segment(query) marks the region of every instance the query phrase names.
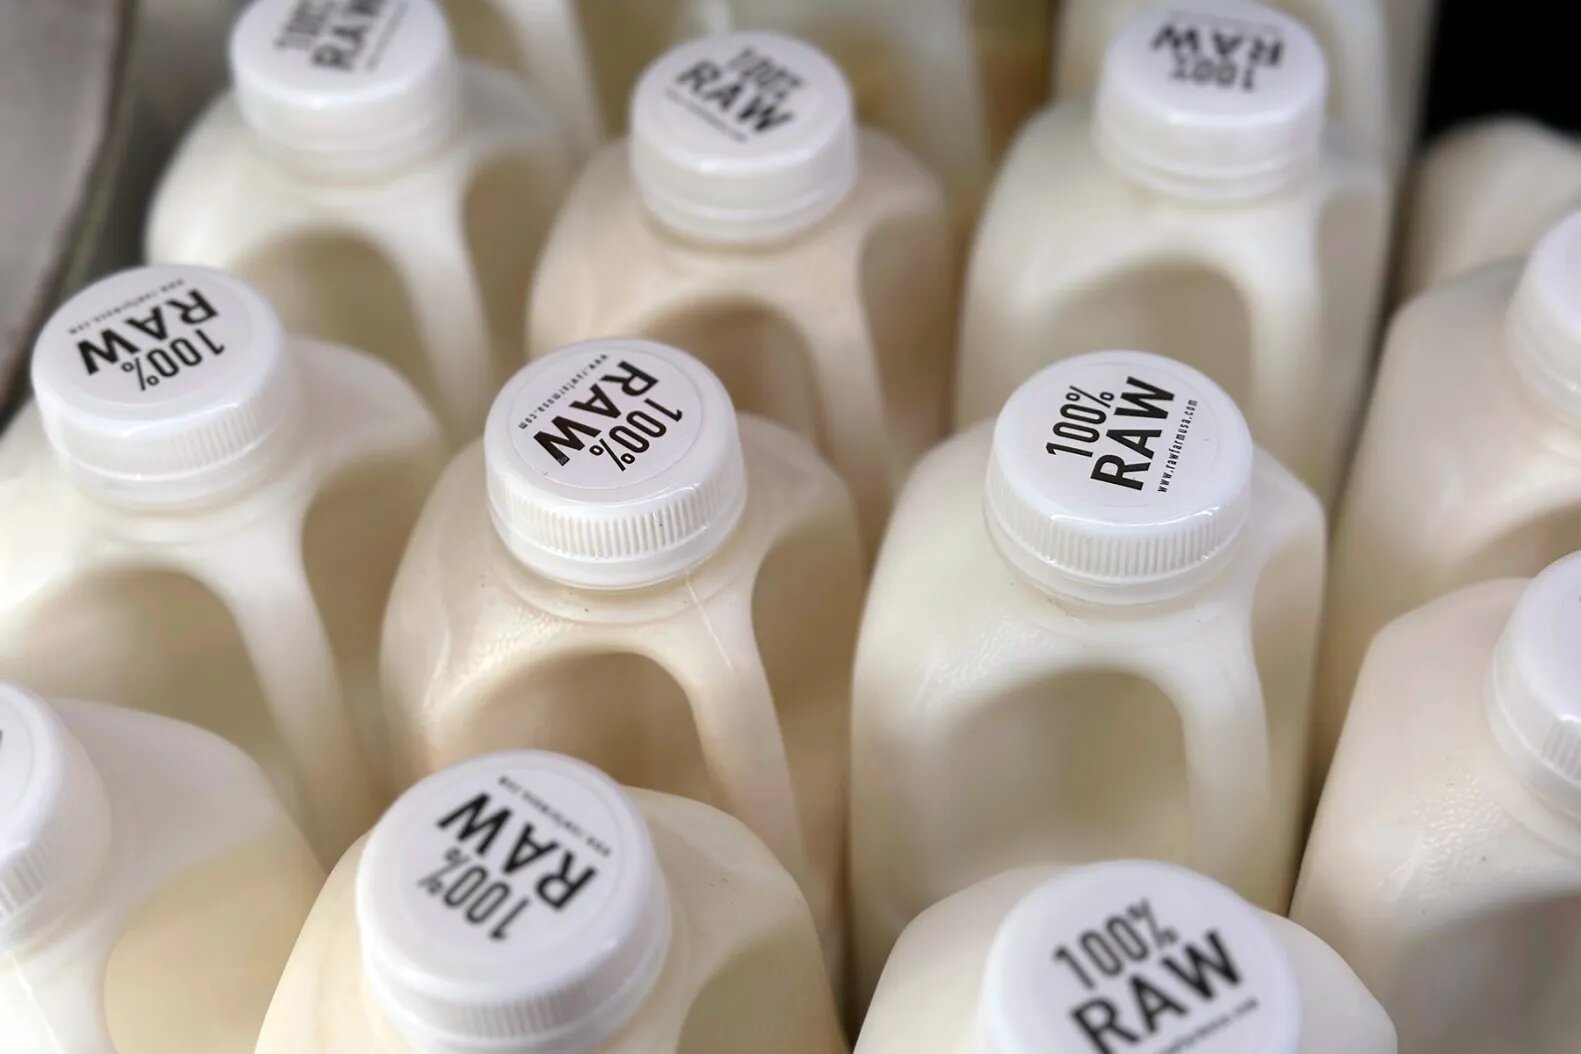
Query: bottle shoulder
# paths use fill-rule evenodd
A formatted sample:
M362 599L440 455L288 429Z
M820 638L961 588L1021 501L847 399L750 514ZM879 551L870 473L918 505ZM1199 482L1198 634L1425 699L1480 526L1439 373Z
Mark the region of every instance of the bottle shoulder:
M844 283L853 301L861 296L860 269L868 246L892 223L911 222L936 230L938 249L933 258L917 258L912 266L945 268L949 258L949 220L942 186L905 149L879 132L863 131L858 180L846 200L815 227L796 236L762 245L716 246L684 238L668 230L646 213L631 173L625 139L604 146L590 159L568 195L545 246L534 295L540 312L575 320L593 314L599 325L633 325L651 315L686 310L689 305L755 303L794 313L799 310L813 312ZM557 334L533 342L539 353L576 337Z
M1248 630L1258 583L1271 562L1284 556L1312 562L1313 590L1321 577L1324 515L1314 495L1285 469L1261 451L1255 462L1252 514L1223 570L1186 598L1164 604L1103 606L1059 600L1028 584L1001 555L991 535L984 506L984 484L993 428L987 421L943 443L920 461L896 505L872 580L862 636L862 656L877 666L887 666L886 655L911 676L928 679L931 667L956 668L966 663L964 657L990 647L999 658L992 666L1002 673L1013 654L1035 665L1079 654L1087 663L1149 661L1195 649L1206 637L1239 638Z
M638 590L585 590L554 582L526 568L503 546L490 519L481 445L476 443L456 455L437 483L410 542L390 607L417 623L441 625L454 644L468 638L486 648L508 623L518 629L504 634L524 646L573 635L586 639L604 632L616 637L635 629L692 617L702 605L748 601L764 560L784 540L805 528L821 526L829 530L828 566L860 580L860 546L852 502L844 485L804 439L766 420L743 414L740 419L748 497L743 517L719 551L681 579Z
M1514 769L1499 750L1486 714L1485 686L1495 644L1526 583L1521 579L1501 579L1464 588L1427 604L1389 624L1375 637L1361 668L1346 724L1325 786L1311 840L1303 883L1319 882L1322 900L1387 897L1422 908L1421 916L1439 918L1463 911L1467 904L1563 885L1581 891L1575 860L1581 857L1581 824L1548 808L1518 782ZM1383 874L1399 876L1385 888L1368 877Z
M529 89L496 70L468 63L463 79L464 117L457 133L436 151L386 174L361 178L319 178L291 167L269 152L245 124L232 91L219 95L193 124L168 163L150 207L145 247L149 259L225 263L240 259L270 239L298 234L347 232L374 238L411 226L443 222L460 215L464 199L483 169L503 157L531 157L548 177L519 196L519 207L547 214L555 208L576 167L576 157L550 108Z

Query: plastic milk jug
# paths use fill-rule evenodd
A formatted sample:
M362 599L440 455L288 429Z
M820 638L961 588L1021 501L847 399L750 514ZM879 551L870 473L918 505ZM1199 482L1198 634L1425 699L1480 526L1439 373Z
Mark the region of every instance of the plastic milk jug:
M511 750L475 758L431 776L407 792L335 869L307 922L265 1022L257 1054L757 1054L838 1054L846 1050L808 909L794 881L745 825L708 806L668 795L625 789L591 766L557 754Z
M1525 256L1550 226L1581 205L1581 144L1551 129L1522 118L1500 118L1479 122L1448 132L1425 151L1416 173L1402 245L1400 292L1409 296L1499 259Z
M1552 229L1527 262L1497 265L1425 294L1400 311L1391 328L1334 539L1334 553L1318 679L1316 736L1320 775L1340 731L1357 672L1373 635L1393 618L1462 585L1500 576L1528 576L1581 545L1581 213Z
M905 929L886 967L856 1046L858 1054L1155 1054L1189 1050L1195 1054L1397 1054L1396 1034L1386 1014L1340 957L1311 934L1280 917L1257 909L1220 884L1170 864L1117 860L1069 870L1043 866L1017 870L985 880L930 907Z
M382 611L406 538L444 458L443 433L414 390L387 366L355 351L287 336L258 293L228 275L196 267L154 266L115 274L76 294L46 324L35 347L31 377L36 398L12 423L0 445L0 672L51 695L106 699L199 724L241 746L263 765L328 863L371 824L379 806L376 671Z
M1352 709L1309 842L1292 915L1342 954L1392 1014L1405 1050L1452 1054L1571 1054L1581 1046L1581 790L1581 556L1572 554L1530 580L1502 579L1467 587L1400 617L1378 635L1362 669Z
M1408 160L1414 142L1436 0L1271 0L1269 5L1306 24L1320 44L1334 73L1328 104L1329 112L1398 168ZM1128 18L1154 5L1147 0L1063 0L1056 20L1054 74L1056 98L1062 100L1088 98L1099 80L1105 50ZM1240 45L1226 36L1217 53L1200 57L1214 67L1233 57ZM1190 75L1188 66L1182 65L1182 75Z
M14 685L0 681L0 1047L8 1054L252 1054L271 994L325 874L256 765L237 749L195 727L161 717L96 703L59 701L52 705Z
M942 433L953 333L950 233L941 187L908 152L882 134L856 128L847 82L829 58L803 43L778 35L749 33L705 38L674 49L651 66L634 93L631 136L597 153L573 188L544 249L529 309L529 347L534 356L589 337L635 335L672 343L698 356L723 380L740 410L769 417L812 439L852 488L869 542L875 542L908 465Z
M1323 575L1324 517L1311 493L1253 441L1232 400L1202 374L1176 362L1135 352L1104 352L1049 366L1019 388L998 418L949 440L920 464L899 503L874 574L859 641L853 701L852 856L853 920L861 993L869 993L893 942L908 922L935 901L994 873L1034 863L1074 864L1131 855L1182 862L1221 880L1263 907L1283 908L1296 864L1311 673Z
M632 339L575 345L525 367L500 393L481 443L461 453L444 474L419 522L393 588L382 647L386 702L407 780L505 745L553 749L595 763L623 783L690 797L725 809L754 829L804 887L833 966L841 962L850 671L864 583L860 544L849 494L809 446L770 422L735 414L725 388L698 361L669 347Z
M1328 501L1340 481L1369 372L1389 210L1382 171L1374 156L1325 126L1322 105L1328 80L1322 53L1303 26L1268 8L1233 0L1186 0L1131 19L1108 52L1095 103L1062 102L1031 121L1012 149L984 213L968 271L956 398L958 425L994 415L1016 385L1051 360L1105 347L1142 347L1192 364L1221 384L1245 411L1256 439ZM1228 33L1244 43L1208 77L1192 72Z
M576 0L444 0L444 8L458 49L463 55L507 70L528 82L534 91L549 103L579 154L585 156L604 138L604 124L595 76L583 31L583 18Z
M151 206L146 239L149 260L210 265L235 272L257 286L276 305L291 331L363 348L395 365L428 399L457 443L477 435L494 393L520 362L522 319L536 252L573 173L574 155L548 109L507 73L457 61L442 15L432 0L256 0L238 21L230 43L233 90L216 101L195 124L174 157Z

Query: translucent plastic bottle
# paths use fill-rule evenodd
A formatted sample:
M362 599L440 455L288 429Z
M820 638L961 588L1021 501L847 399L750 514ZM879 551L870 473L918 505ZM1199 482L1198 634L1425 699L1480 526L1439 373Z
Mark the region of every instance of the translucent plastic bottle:
M1319 41L1335 75L1328 105L1331 114L1398 167L1408 160L1414 143L1436 0L1269 0L1269 5L1304 23ZM1098 81L1105 49L1129 18L1155 4L1153 0L1063 0L1056 23L1054 79L1056 98L1063 100L1089 97Z
M697 355L723 380L740 410L770 417L813 440L853 489L868 539L875 542L908 465L942 433L954 323L949 228L942 188L908 152L884 135L856 128L847 81L828 57L801 42L772 34L733 34L694 41L669 52L647 71L634 96L631 138L601 150L584 170L557 220L539 265L529 313L529 349L536 356L585 338L632 335L671 342Z
M985 880L932 906L907 927L886 967L857 1044L857 1054L1117 1054L1190 1050L1196 1054L1397 1054L1396 1034L1384 1011L1335 952L1287 919L1255 909L1223 886L1170 864L1118 860L1070 870L1042 867L1017 870Z
M45 326L34 349L32 378L36 401L22 410L0 443L0 673L53 695L99 698L188 720L227 737L262 763L329 862L372 823L379 805L376 666L382 610L406 537L445 455L441 430L414 390L385 364L341 347L285 337L271 308L245 283L200 267L157 266L122 272L77 293Z
M1581 205L1581 143L1524 118L1499 118L1473 123L1443 135L1423 153L1414 181L1401 249L1400 294L1412 295L1501 259L1525 256L1550 226Z
M1571 1054L1581 1044L1581 843L1581 557L1573 554L1528 581L1503 579L1466 587L1403 616L1379 633L1367 658L1308 846L1292 915L1342 954L1392 1014L1405 1050L1454 1054Z
M1339 484L1367 381L1388 224L1386 183L1377 157L1325 122L1322 106L1328 80L1323 54L1305 28L1273 10L1238 0L1187 0L1134 18L1109 48L1095 103L1063 102L1032 120L1012 148L984 213L969 267L956 391L956 423L964 425L994 414L1018 383L1050 361L1104 347L1143 347L1197 366L1225 388L1245 411L1257 440L1328 501ZM1240 41L1236 59L1214 62L1208 57L1228 33Z
M852 835L853 924L861 993L870 993L892 944L910 920L939 899L1000 871L1035 863L1073 864L1133 855L1187 863L1273 911L1284 906L1296 863L1311 672L1323 573L1323 516L1311 493L1253 442L1231 399L1197 370L1147 354L1109 351L1068 360L1040 372L1017 391L997 420L951 439L922 461L901 499L874 574L859 641L853 702Z
M236 23L229 51L234 90L219 98L193 127L172 161L150 209L145 247L150 260L222 267L249 280L270 298L292 331L364 348L396 366L429 399L457 443L477 434L494 393L520 361L522 318L537 250L574 171L575 156L546 105L504 72L458 62L435 0L371 0L365 3L305 4L290 0L256 0Z
M1533 574L1558 557L1581 548L1581 213L1552 229L1526 264L1500 264L1431 292L1401 310L1391 328L1336 531L1318 679L1315 776L1321 774L1340 732L1359 665L1374 634L1391 619L1453 589L1492 577Z
M45 701L9 683L0 682L0 1041L6 1054L252 1054L270 997L325 874L255 764L233 747L191 725L94 702Z
M500 393L481 444L462 452L442 477L414 533L391 596L382 648L386 703L407 780L504 745L552 749L588 760L627 784L682 795L721 807L752 827L803 885L834 966L842 961L845 785L851 660L865 577L849 494L808 445L768 421L736 416L721 384L699 362L671 348L641 341L597 341L566 348L525 368Z
M553 107L563 128L581 155L588 154L603 140L604 126L597 85L583 33L582 18L577 0L442 0L459 51L466 56L510 71L523 79Z
M468 1054L488 1051L580 1054L838 1054L845 1050L807 905L783 867L741 823L707 806L662 794L624 790L601 772L565 756L513 750L473 759L430 777L407 792L333 872L298 942L265 1023L256 1054Z

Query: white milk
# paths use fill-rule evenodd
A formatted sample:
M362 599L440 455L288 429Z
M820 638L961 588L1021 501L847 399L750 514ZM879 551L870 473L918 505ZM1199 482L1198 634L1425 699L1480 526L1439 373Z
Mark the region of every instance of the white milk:
M1305 28L1270 9L1234 0L1187 0L1131 20L1107 53L1096 102L1061 103L1033 119L1012 149L987 206L969 266L956 394L956 421L963 425L994 414L1018 383L1050 361L1104 347L1143 347L1197 366L1222 385L1246 412L1257 440L1328 501L1340 480L1366 385L1387 230L1386 181L1375 157L1325 125L1322 107L1327 77L1323 55ZM1226 31L1249 36L1238 61L1221 62L1212 81L1176 79L1178 68L1200 69L1201 54Z
M952 439L922 461L900 501L873 578L859 643L853 702L852 853L853 922L861 993L869 993L893 942L910 920L934 902L989 875L1033 863L1073 864L1130 855L1184 862L1225 882L1260 905L1277 910L1287 899L1296 858L1310 681L1323 571L1323 516L1311 493L1253 442L1231 399L1199 372L1156 356L1109 351L1072 359L1042 371L1018 390L998 419Z
M585 156L604 138L604 126L595 74L590 61L577 0L442 0L459 53L509 71L524 79L549 103L579 154Z
M1269 5L1304 23L1318 40L1335 74L1327 105L1330 113L1399 169L1408 161L1415 140L1436 0L1269 0ZM1106 48L1130 17L1157 5L1151 0L1062 0L1056 20L1054 70L1055 98L1062 100L1089 97L1098 81ZM1227 40L1222 48L1233 53L1235 45Z
M1405 1050L1457 1054L1574 1054L1581 1040L1581 761L1581 554L1557 562L1530 581L1504 579L1468 587L1402 616L1379 634L1370 650L1309 843L1292 915L1342 954L1392 1014Z
M1574 139L1524 118L1498 118L1473 123L1440 136L1423 155L1414 180L1401 250L1399 293L1410 296L1499 259L1525 256L1548 228L1581 204L1581 145Z
M121 272L78 293L46 324L33 351L34 402L18 414L0 444L0 673L53 695L99 698L192 721L233 741L265 766L328 862L368 828L379 807L376 666L382 608L408 533L443 461L444 437L414 390L386 365L341 347L287 338L270 308L253 290L229 276L195 267L159 266Z
M939 182L899 145L882 135L856 128L847 81L825 55L798 41L770 34L734 34L695 41L669 52L649 69L634 95L631 137L596 154L568 197L540 261L529 313L529 350L535 357L584 338L636 335L685 347L718 373L741 411L765 415L810 438L852 487L869 541L874 543L907 468L943 431L954 316L948 219Z
M855 1049L860 1054L1156 1054L1186 1050L1199 1054L1396 1054L1396 1035L1384 1011L1338 955L1310 934L1279 916L1257 910L1223 886L1172 865L1119 860L1070 870L1042 866L1014 871L985 880L932 906L907 927L887 964Z
M252 1054L269 999L325 875L255 764L224 741L181 722L94 703L59 701L51 705L9 683L0 682L0 1043L7 1054Z
M705 805L651 792L626 790L588 765L555 754L512 750L474 759L432 776L407 792L334 871L302 933L265 1022L256 1054L836 1054L845 1051L807 906L791 877L741 823Z
M694 798L721 807L752 827L803 885L834 967L842 961L842 885L850 669L865 577L850 496L808 445L772 423L736 415L720 382L695 360L671 348L642 341L610 340L570 347L526 367L500 394L482 442L459 455L438 484L411 540L391 597L383 643L385 699L407 780L504 745L538 747L583 757L624 783Z
M151 261L204 264L236 272L268 295L292 330L368 350L396 366L430 400L456 442L476 435L496 390L520 361L522 318L536 252L573 173L574 157L548 108L503 72L457 62L443 18L432 0L330 0L256 0L238 21L230 43L233 91L219 98L193 127L169 167L150 209L145 249Z
M1394 617L1464 584L1506 575L1529 575L1581 546L1581 218L1579 213L1550 232L1526 265L1501 264L1429 293L1404 308L1393 322L1336 531L1317 690L1314 775L1320 776L1340 731L1358 668L1374 634Z

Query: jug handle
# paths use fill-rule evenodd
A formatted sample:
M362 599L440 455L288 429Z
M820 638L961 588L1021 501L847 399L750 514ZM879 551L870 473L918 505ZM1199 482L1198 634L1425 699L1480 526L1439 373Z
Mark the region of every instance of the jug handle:
M371 774L352 723L334 651L294 539L300 534L245 532L208 551L192 571L228 604L271 710L271 717L289 755L306 830L321 861L331 866L343 851L372 825L379 808Z
M832 307L815 318L799 318L794 325L810 354L828 362L832 368L813 371L825 418L856 425L817 439L826 459L849 484L862 527L864 543L869 553L875 552L887 513L905 475L905 459L922 451L893 451L893 432L886 413L887 400L877 362L876 343L866 304L858 298L848 298L842 306ZM796 317L785 311L786 319Z
M1236 633L1233 641L1203 642L1197 653L1208 659L1173 673L1168 687L1182 722L1195 838L1193 863L1199 870L1233 886L1264 906L1273 906L1281 894L1272 888L1279 872L1258 873L1256 860L1264 853L1271 828L1272 775L1267 713L1248 633Z
M603 121L598 102L597 90L585 59L587 53L575 0L539 0L517 6L511 28L516 46L524 60L529 79L540 92L555 99L562 112L561 123L579 158L585 158L596 149L604 137Z
M488 315L466 238L463 192L454 203L454 211L436 215L408 215L398 230L367 231L399 275L411 305L422 342L425 366L431 377L438 414L452 435L466 437L476 434L501 382ZM518 336L514 331L500 338L515 341ZM513 360L520 360L523 351L516 346Z
M786 747L767 673L760 656L748 597L719 605L700 604L696 610L702 624L702 634L710 644L709 659L677 661L672 667L688 697L708 768L722 795L726 810L753 829L805 889L811 876Z

